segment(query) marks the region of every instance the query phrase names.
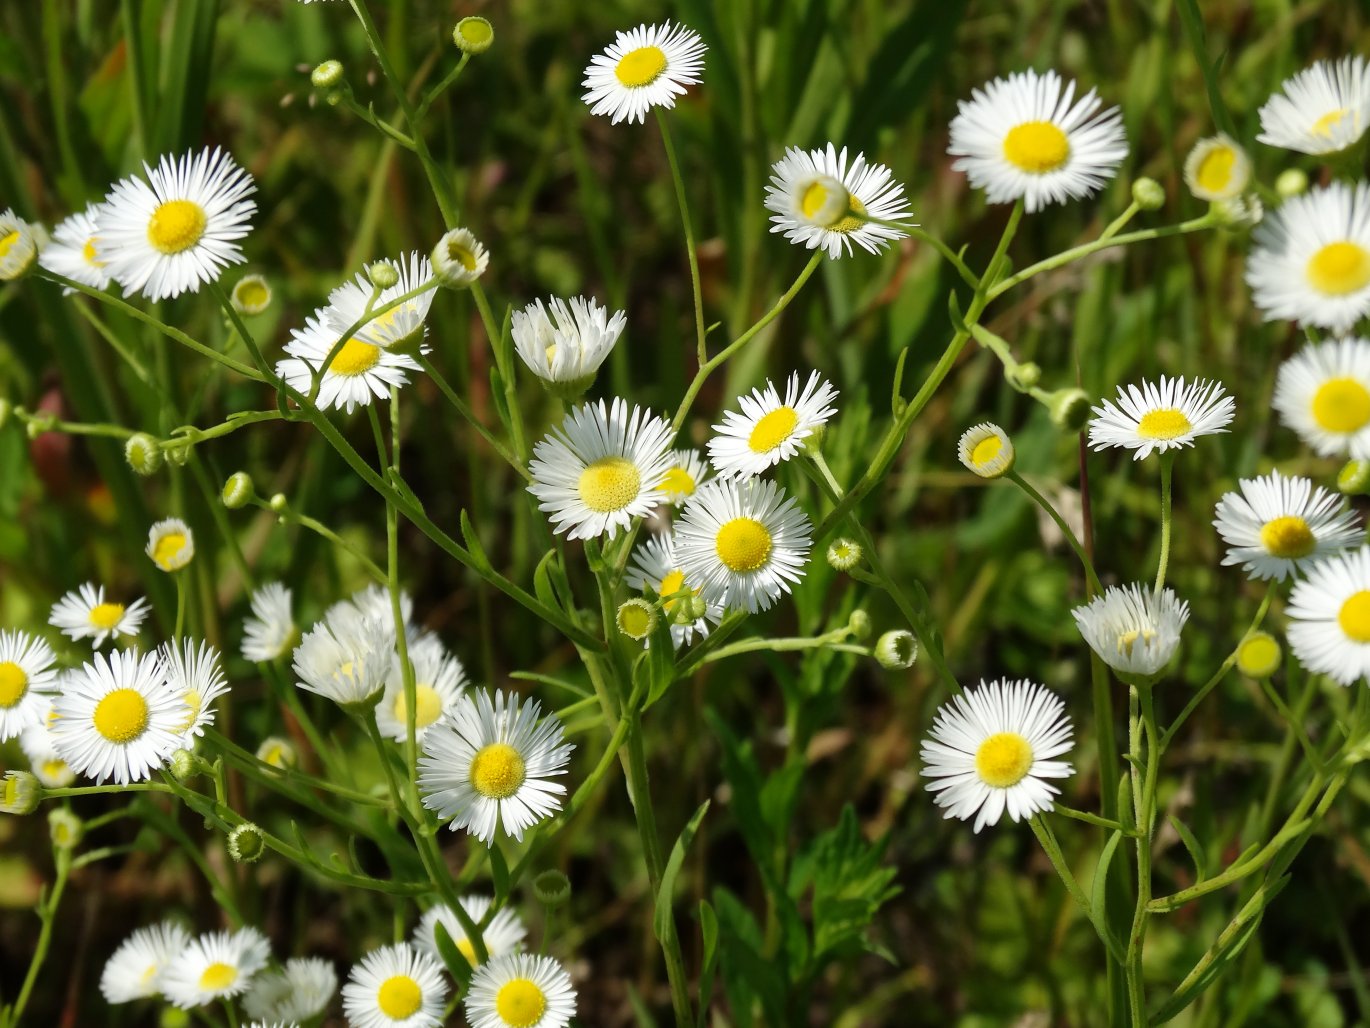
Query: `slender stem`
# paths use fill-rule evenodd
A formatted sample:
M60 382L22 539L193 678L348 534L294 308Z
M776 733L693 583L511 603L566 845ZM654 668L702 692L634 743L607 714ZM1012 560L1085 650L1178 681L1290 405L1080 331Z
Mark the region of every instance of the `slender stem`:
M685 187L670 133L666 116L662 108L656 107L655 112L672 177L684 231L692 287L697 343L697 355L701 366L707 362L706 331L703 310L702 292L697 249Z
M1118 952L1116 942L1098 927L1091 904L1067 863L1049 823L1041 814L1029 818L1028 823L1052 865L1068 892L1094 927L1104 945L1119 963L1123 961L1123 955Z
M186 587L183 575L179 572L174 572L173 577L175 581L177 596L177 605L175 625L173 639L175 643L179 645L183 635L186 605Z
M961 278L973 289L979 288L980 282L961 257L939 238L918 226L902 226L903 230L908 232L911 237L918 239L934 247L937 252L953 266Z
M416 358L423 369L434 382L447 400L476 430L498 455L502 458L527 481L532 482L532 475L516 456L486 428L475 415L474 411L439 372L428 357L420 354Z
M1139 204L1134 200L1125 210L1104 229L1099 238L1100 242L1110 240L1122 230L1141 209Z
M18 1026L50 947L52 929L71 867L71 851L62 848L54 847L56 874L51 892L46 895L37 912L42 923L26 975L14 1005L6 1011L8 1026Z
M518 466L526 465L529 453L522 417L522 409L517 400L517 384L515 376L512 341L506 345L505 335L495 321L487 299L480 283L471 283L470 291L482 320L504 390L504 403L509 420L509 429L515 452Z
M811 649L823 649L869 656L873 653L870 647L846 644L841 642L850 632L844 627L833 632L814 637L780 638L759 638L749 639L723 647L708 654L694 666L749 652L790 652Z
M464 51L462 56L450 72L423 97L415 109L414 114L416 119L424 118L429 108L459 77L469 62L471 54Z
M1169 563L1172 529L1172 475L1174 459L1174 452L1166 452L1161 455L1160 509L1161 517L1161 539L1157 575L1154 590L1159 595L1164 585Z
M1023 490L1038 506L1052 518L1078 557L1089 581L1090 590L1094 592L1102 592L1102 587L1089 556L1072 529L1053 505L1037 490L1032 486L1016 471L1010 470L1006 476Z

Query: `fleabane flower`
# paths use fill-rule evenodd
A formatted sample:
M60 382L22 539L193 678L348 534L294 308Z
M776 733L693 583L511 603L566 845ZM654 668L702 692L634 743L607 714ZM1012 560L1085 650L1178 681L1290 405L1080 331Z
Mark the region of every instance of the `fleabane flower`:
M1222 132L1215 136L1199 139L1186 158L1183 171L1186 184L1193 195L1199 199L1211 202L1231 201L1240 196L1249 184L1251 176L1251 161L1241 146Z
M1354 511L1344 509L1344 499L1302 477L1285 477L1276 471L1265 477L1238 481L1240 492L1226 492L1217 504L1214 524L1228 548L1223 565L1241 564L1252 579L1281 581L1313 564L1356 543L1364 535Z
M511 331L516 350L525 365L559 394L572 398L582 395L593 383L596 373L615 345L626 324L625 312L617 311L610 317L607 309L591 299L576 297L566 301L553 297L544 304L540 298L511 316Z
M947 818L974 819L974 832L998 823L1005 810L1015 822L1053 808L1052 797L1060 791L1047 780L1068 778L1074 773L1070 763L1053 759L1067 753L1072 745L1072 727L1061 700L1047 688L1027 681L996 680L967 690L940 707L921 751L926 787Z
M441 284L450 287L468 286L483 275L489 264L489 255L483 244L467 228L457 228L444 234L432 251L431 258L434 275Z
M1294 585L1285 611L1289 621L1287 640L1300 665L1310 673L1327 674L1346 687L1370 674L1370 547L1363 547L1321 561L1309 569L1305 578Z
M1319 61L1284 81L1280 92L1273 95L1259 111L1262 133L1257 137L1260 142L1312 155L1337 153L1360 141L1370 118L1370 70L1364 57L1355 54L1336 61Z
M412 356L387 347L360 333L348 338L335 357L324 367L325 362L347 323L336 329L332 327L332 315L329 308L321 308L307 318L304 329L291 329L292 340L283 348L288 358L277 363L276 372L289 386L307 395L311 389L314 372L324 366L316 403L320 409L341 408L350 414L358 407L389 398L391 388L407 385L409 371L420 371L420 366Z
M665 494L666 501L676 507L683 505L709 476L709 467L697 449L690 448L672 450L670 457L672 462L659 483L659 487Z
M169 518L157 522L151 527L145 552L159 569L166 572L178 571L190 563L195 553L193 532L185 522L177 518Z
M447 652L436 638L429 637L409 647L409 658L414 670L415 686L415 738L421 742L429 729L450 711L461 695L468 679L460 660ZM382 734L398 742L406 742L408 710L399 655L395 653L381 701L376 710L377 724Z
M1253 236L1253 248L1247 257L1246 280L1251 289L1253 301L1268 321L1286 320L1327 329L1338 335L1346 335L1370 310L1370 185L1336 182L1288 199L1258 226Z
M225 152L217 149L161 157L155 169L144 162L144 177L130 176L113 185L98 212L99 233L95 238L95 256L126 294L139 293L153 301L198 291L203 284L217 280L225 267L245 261L239 242L249 233L249 221L258 208L250 196L256 189L251 177Z
M449 990L438 961L401 943L373 950L352 968L342 992L344 1012L350 1028L436 1028L443 1023L443 1013Z
M903 228L877 222L905 222L912 216L901 184L894 180L891 170L883 164L869 163L861 152L849 162L845 146L839 153L831 142L825 149L805 150L792 146L772 167L764 203L771 212L771 232L783 234L788 241L813 249L824 248L831 260L852 254L852 243L873 254L881 252L890 242L909 235Z
M86 583L65 594L52 608L48 622L73 640L91 638L93 647L99 649L107 640L123 635L135 636L150 608L142 597L128 605L106 601L104 587Z
M1120 673L1147 678L1155 677L1171 660L1178 646L1182 630L1189 616L1188 605L1166 587L1159 592L1141 585L1134 584L1123 587L1109 587L1104 593L1072 611L1077 627L1086 642L1105 663Z
M119 1004L159 995L162 988L162 976L169 962L191 943L191 935L179 924L169 920L158 924L137 929L119 946L107 961L101 975L100 990L106 1001L112 1004Z
M1088 198L1112 178L1128 151L1119 108L1100 110L1102 102L1093 89L1076 103L1074 81L1065 82L1054 70L1041 74L1030 70L994 80L973 92L971 101L958 101L959 114L951 121L948 153L958 158L951 167L966 173L972 186L984 189L989 203L1021 201L1030 214L1052 204Z
M424 913L414 933L413 946L441 963L442 958L436 942L436 925L441 924L456 948L473 968L478 962L475 948L453 910L445 904L438 904ZM489 958L493 959L518 950L526 934L526 929L515 911L506 906L496 913L480 934ZM461 906L473 922L478 925L493 902L489 897L467 896L460 899Z
M1012 470L1015 460L1015 450L1011 439L1003 429L992 423L984 422L973 426L964 432L958 440L957 454L961 464L981 479L998 479Z
M612 125L624 121L643 123L649 109L656 107L673 108L677 97L686 93L688 86L699 82L706 47L697 34L684 26L668 22L652 26L644 24L627 32L618 32L614 42L601 54L594 56L585 70L582 85L586 90L582 98L594 115L610 115Z
M521 705L517 696L496 691L493 700L487 692L468 692L460 698L445 721L433 727L426 735L419 763L419 787L423 803L443 820L451 819L450 829L466 828L474 837L491 845L501 824L505 834L521 841L526 828L558 811L565 786L550 779L564 774L573 745L564 743L563 726L555 714L541 720L539 703L531 700Z
M686 505L675 529L675 550L682 573L705 602L728 610L743 609L753 613L766 610L803 577L811 543L811 522L775 482L753 480L714 480L703 485Z
M0 631L0 743L13 738L29 727L40 724L50 695L57 690L56 654L43 639L18 631Z
M430 259L414 251L404 257L388 262L398 276L395 284L381 290L372 303L375 287L365 273L359 273L352 279L330 292L323 319L332 332L334 341L356 323L364 322L355 332L355 339L387 349L396 349L411 353L418 348L427 331L425 323L435 295L434 271ZM368 314L367 305L376 311L418 289L424 290L380 314Z
M54 721L52 697L40 694L38 706L38 721L23 729L19 737L20 748L28 759L33 773L45 788L62 788L72 785L76 777L76 773L57 750L51 728Z
M576 1011L576 994L569 974L561 964L551 957L526 954L509 954L489 961L475 970L464 1002L466 1018L472 1028L566 1028Z
M179 952L172 955L162 974L162 989L168 1001L182 1009L190 1009L241 994L248 988L253 978L266 964L270 956L270 947L265 937L256 928L246 927L233 932L208 933L188 942Z
M1356 460L1370 459L1370 340L1354 337L1309 344L1281 364L1277 373L1272 404L1282 423L1297 433L1303 441L1321 456L1347 456Z
M630 413L626 401L616 398L607 409L602 400L575 408L558 427L535 445L530 470L533 480L528 489L539 501L539 509L547 513L557 535L566 531L569 539L587 539L606 534L611 540L619 529L628 527L634 517L646 516L665 496L659 485L670 464L671 428L664 420L634 405Z
M673 532L670 528L646 540L636 548L633 554L633 566L629 568L625 577L625 584L630 588L640 590L650 588L663 600L662 606L670 621L670 632L675 648L690 644L696 634L702 638L708 634L711 622L716 624L722 619L723 609L716 604L705 605L703 616L683 623L675 616L682 608L682 604L699 593L691 583L687 582L678 557Z
M45 249L47 241L46 233L42 226L24 221L11 210L7 208L0 215L0 281L9 281L19 278L31 269L40 252Z
M158 650L163 661L168 689L181 700L183 706L181 727L184 745L189 748L215 720L214 702L229 690L218 649L207 643L186 639L179 644L169 641Z
M393 652L393 635L379 619L358 617L341 626L336 619L327 619L314 625L303 637L293 653L292 667L298 678L297 687L319 694L344 706L365 705L378 697L390 668Z
M798 372L792 373L786 381L783 399L772 381L767 381L764 389L754 389L751 395L738 397L739 411L726 411L722 422L712 427L717 434L707 443L710 459L718 475L742 478L756 476L798 452L805 439L823 426L836 411L832 405L838 391L814 370L800 391Z
M252 615L243 621L242 656L249 661L267 663L274 661L290 649L297 633L291 610L292 591L277 582L269 582L253 591L251 598Z
M264 971L254 977L243 999L243 1006L248 1015L265 1023L302 1024L323 1014L338 989L338 975L332 963L320 958L290 958L280 971Z
M1120 386L1116 401L1104 400L1101 405L1092 409L1094 417L1089 424L1089 444L1095 451L1115 446L1131 449L1135 460L1143 459L1153 453L1189 446L1200 436L1224 433L1234 416L1234 399L1226 394L1222 384L1198 379L1186 386L1185 378L1169 379L1163 375L1158 384L1143 382L1140 388L1135 385Z
M96 250L98 205L92 203L84 211L72 214L55 227L52 239L39 255L39 264L49 271L99 290L107 288L111 280L105 264L98 258ZM75 292L69 287L64 287L64 294Z

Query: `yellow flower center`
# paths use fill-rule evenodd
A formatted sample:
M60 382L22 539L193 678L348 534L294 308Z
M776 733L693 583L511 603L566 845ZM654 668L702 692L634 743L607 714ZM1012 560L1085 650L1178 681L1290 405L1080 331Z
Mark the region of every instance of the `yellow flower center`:
M5 258L12 247L20 238L20 231L14 230L0 239L0 259Z
M1019 782L1029 772L1033 759L1032 749L1027 740L1017 733L1005 732L992 735L983 741L976 752L976 767L980 777L988 785L998 788L1007 788Z
M137 690L130 688L121 688L112 691L102 698L96 707L92 718L94 727L106 740L121 745L133 741L142 735L148 725L149 713L147 702Z
M104 267L106 263L97 259L96 242L96 238L92 237L85 242L82 251L82 255L85 262L96 268Z
M1370 391L1359 381L1350 377L1328 379L1317 389L1312 402L1312 416L1317 425L1325 431L1337 433L1351 433L1357 431L1370 422Z
M683 571L676 569L669 572L660 582L658 591L660 596L664 598L685 592L687 588ZM673 611L675 607L684 597L682 596L675 599L665 599L664 608L669 612ZM697 590L689 588L688 593L693 596Z
M1199 163L1196 174L1196 182L1202 189L1212 192L1220 192L1227 188L1237 156L1235 150L1228 146L1218 146L1209 151Z
M344 345L329 365L329 371L346 376L355 376L363 374L377 365L380 359L380 347L355 338L351 338Z
M238 970L232 965L221 962L215 962L207 967L200 976L199 985L202 989L213 992L219 992L232 986L238 977Z
M970 455L972 463L978 467L984 468L996 459L1002 450L1002 440L996 435L989 435L975 444Z
M644 603L630 602L622 605L617 613L617 623L621 631L633 638L638 639L644 638L652 628L653 616L652 608Z
M148 225L147 236L152 246L163 254L172 255L182 252L196 245L203 235L207 224L206 212L198 204L188 200L173 200L161 204L152 215Z
M768 561L772 547L772 536L765 526L757 520L747 517L738 517L724 524L719 530L716 537L716 552L726 567L735 572L751 572L763 567Z
M123 604L102 603L92 608L87 617L91 625L102 630L107 631L113 630L123 617L125 610Z
M382 1013L393 1020L403 1020L409 1018L419 1010L422 1004L422 991L416 982L408 975L395 975L385 980L378 990L377 1003Z
M459 264L468 271L475 271L478 263L474 253L468 247L454 241L448 244L447 251L449 259Z
M59 759L50 759L42 762L41 769L44 775L50 780L56 780L61 776L65 774L68 769L66 763Z
M469 775L470 783L482 796L493 799L504 799L510 797L518 790L525 780L525 763L520 753L513 747L505 743L492 743L480 749L472 759Z
M695 478L685 469L679 465L668 470L658 487L673 495L692 495L696 487Z
M1155 638L1156 633L1149 629L1135 629L1121 634L1117 641L1117 649L1120 655L1130 658L1138 641L1146 643Z
M627 458L614 456L602 458L588 465L581 473L578 483L578 489L581 499L593 512L604 513L621 510L630 504L638 495L641 480L637 467Z
M665 53L658 46L648 46L635 49L624 55L619 61L615 70L616 76L622 85L632 88L644 86L653 82L666 70L668 63Z
M538 985L526 978L514 978L505 983L497 994L495 1003L497 1015L511 1028L532 1028L541 1020L546 1010L546 997Z
M1039 120L1022 123L1011 128L1004 139L1003 150L1005 159L1023 171L1033 174L1041 174L1055 170L1063 165L1069 159L1071 150L1069 140L1063 131L1052 122Z
M463 18L458 27L463 38L468 44L478 47L489 45L493 39L493 28L488 22L480 18Z
M1237 655L1237 666L1242 673L1254 678L1265 678L1276 670L1282 657L1282 650L1277 640L1265 633L1259 633L1250 637L1240 644Z
M1137 427L1138 436L1149 439L1170 440L1192 431L1193 427L1186 415L1179 409L1171 408L1163 408L1147 412L1140 420Z
M818 211L828 202L829 191L822 181L814 181L807 186L802 195L800 204L802 212L806 218L813 218Z
M855 195L848 193L848 202L849 214L827 227L833 231L846 234L855 231L864 225L867 211L864 205Z
M25 671L13 661L0 662L0 709L5 709L13 707L26 695L28 683L28 677Z
M1370 642L1370 590L1363 590L1354 594L1343 603L1338 614L1338 623L1345 635L1356 642L1365 643Z
M1325 245L1310 258L1306 271L1309 283L1317 291L1329 296L1342 296L1358 291L1370 283L1370 252L1355 242L1339 241Z
M463 937L455 942L455 946L471 966L475 966L479 963L474 946L469 939Z
M195 723L201 712L203 704L203 700L200 693L193 688L187 690L183 697L186 708L186 714L179 728L182 732L188 731Z
M799 421L797 414L790 406L782 406L765 415L757 421L748 438L749 448L756 453L765 453L775 449L792 436Z
M435 722L442 715L442 703L438 692L429 684L417 683L415 691L416 697L416 705L415 722L416 728L424 728ZM401 724L407 724L407 706L405 694L402 690L397 693L393 708L394 717Z
M270 291L265 283L256 279L250 279L239 283L235 290L235 296L241 306L250 311L257 311L266 306L270 298Z
M1314 135L1318 135L1329 138L1333 131L1345 116L1349 113L1347 109L1341 108L1329 112L1323 115L1313 124L1311 131Z
M1295 559L1306 556L1314 550L1316 541L1306 521L1300 516L1285 515L1272 519L1261 528L1260 537L1263 547L1273 556L1282 558Z
M172 530L162 535L154 544L152 558L159 568L169 571L178 566L177 558L186 545L186 534Z
M261 755L262 762L274 767L283 768L286 763L285 750L280 744L272 744L263 751Z

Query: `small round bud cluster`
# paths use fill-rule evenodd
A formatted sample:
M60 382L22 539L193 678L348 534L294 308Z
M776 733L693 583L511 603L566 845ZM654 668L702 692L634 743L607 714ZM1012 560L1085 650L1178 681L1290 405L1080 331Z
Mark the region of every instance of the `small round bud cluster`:
M861 562L863 555L862 547L854 541L848 538L843 537L837 539L830 544L826 551L826 560L833 569L843 572L849 571Z
M169 771L178 782L185 783L207 770L207 766L204 760L190 750L183 748L174 751L169 762Z
M82 820L69 810L57 808L49 811L48 818L51 839L55 848L68 851L74 850L79 844L83 835L84 828Z
M293 769L297 767L299 762L298 752L293 744L288 740L281 737L272 736L265 739L259 746L256 752L257 759L273 767L284 769Z
M697 595L693 594L687 596L683 596L672 603L669 610L669 621L676 625L690 625L704 617L707 611L707 605L703 599Z
M266 850L265 840L261 829L248 821L232 829L228 837L227 845L230 856L236 863L253 863L260 859Z
M1132 188L1133 201L1141 210L1152 211L1160 209L1165 203L1166 195L1164 187L1157 180L1147 177L1143 177L1134 181Z
M221 495L223 505L229 509L239 509L249 503L255 494L254 484L250 476L246 472L240 471L231 475L224 484Z
M131 469L140 476L150 476L160 469L163 463L163 452L157 440L147 433L136 433L128 438L125 444L125 458Z
M493 27L486 19L475 16L469 16L461 19L453 30L453 43L464 53L473 55L482 53L490 48L495 38Z
M539 903L548 908L556 908L562 906L569 900L571 893L571 882L566 875L556 869L549 869L538 874L533 881L534 894Z
M626 601L619 607L616 616L616 623L620 632L632 639L643 640L649 637L657 626L659 619L656 606L641 598L634 598Z
M343 65L337 60L330 59L323 62L313 69L311 73L311 83L318 88L329 88L339 83L343 77L344 71Z
M871 620L867 612L859 608L850 613L847 627L853 638L862 642L870 636L872 629Z
M41 795L41 786L36 776L29 772L21 771L10 771L6 773L0 793L0 813L16 815L26 815L33 812L38 806Z
M387 261L377 261L368 266L367 273L372 284L379 289L387 289L396 285L399 280L398 271L394 265Z
M885 632L878 640L874 652L875 658L883 668L891 670L907 669L914 664L918 653L918 646L915 638L911 632L903 630Z
M270 285L264 277L252 273L240 279L234 287L231 297L233 308L240 313L249 316L259 314L269 306L272 296Z
M270 509L278 513L284 513L288 508L288 500L284 493L279 492L270 497L269 504Z
M1344 495L1360 495L1370 491L1370 461L1356 460L1350 460L1340 470L1337 477L1337 487Z

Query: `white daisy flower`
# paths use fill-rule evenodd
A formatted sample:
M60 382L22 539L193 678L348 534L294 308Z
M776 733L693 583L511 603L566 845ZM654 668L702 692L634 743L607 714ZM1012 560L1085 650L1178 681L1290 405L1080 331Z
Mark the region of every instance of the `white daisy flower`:
M456 948L473 968L477 965L476 951L455 913L444 903L426 910L415 930L413 946L441 963L442 959L436 940L435 926L441 923ZM517 951L526 935L526 928L513 910L506 906L496 913L480 934L488 955L492 959ZM478 925L492 904L490 897L470 896L459 899L462 907L473 922Z
M719 475L741 478L756 476L799 452L804 440L821 428L836 411L832 404L838 394L836 389L816 372L811 372L801 392L798 373L792 373L786 381L783 402L772 380L768 380L764 390L754 389L751 396L738 397L740 412L725 411L722 423L712 426L717 435L707 442L710 460Z
M216 699L228 692L228 682L224 673L218 650L207 643L187 639L179 646L169 641L157 651L164 662L167 686L182 702L182 727L184 745L188 748L203 734L205 727L213 724L215 719L213 704Z
M241 994L249 987L252 979L266 964L271 955L268 940L255 928L247 927L234 932L207 933L187 942L178 953L172 955L162 973L162 990L170 1003L182 1009L190 1009Z
M29 727L41 724L47 695L57 691L56 656L49 645L41 638L17 631L12 632L0 631L0 743L13 738Z
M415 676L415 738L420 742L424 739L426 732L449 712L460 697L468 679L461 663L455 656L448 653L435 637L429 637L408 649ZM403 744L407 739L407 710L402 668L397 652L385 681L385 691L375 713L378 726L383 735Z
M388 400L392 386L405 386L408 381L407 371L419 371L420 367L413 357L368 340L360 333L348 340L322 373L316 404L320 409L343 408L350 414L358 407L370 404L373 399ZM307 318L304 329L291 329L292 341L283 348L289 356L277 364L276 373L294 389L307 395L311 389L313 372L323 365L345 325L335 330L330 324L331 308L322 308Z
M323 1014L338 989L338 977L332 962L319 958L293 958L287 961L283 969L264 971L254 977L243 998L243 1007L248 1015L262 1022L304 1023Z
M111 279L104 263L97 258L96 248L98 205L92 203L82 212L72 214L56 226L51 242L44 248L39 258L39 264L49 271L99 290L107 288ZM63 291L65 295L75 291L66 286Z
M1259 111L1262 133L1257 137L1260 142L1312 155L1330 154L1345 150L1360 140L1370 120L1370 76L1364 56L1347 56L1336 62L1320 61L1284 81L1280 93L1273 95Z
M450 287L467 286L481 277L488 267L489 255L482 243L467 228L458 228L446 232L433 249L431 257L435 277L443 284Z
M933 793L937 806L946 808L944 818L975 819L974 832L998 823L1005 810L1015 822L1053 808L1052 796L1060 791L1046 780L1071 777L1073 770L1069 763L1052 759L1070 751L1072 727L1061 700L1048 689L1027 681L996 680L965 691L940 708L921 750L926 788Z
M292 667L299 680L298 687L326 697L342 705L365 704L380 692L390 668L393 651L393 635L388 634L384 624L376 619L360 617L352 620L343 628L335 618L316 623L303 637L293 653Z
M1251 182L1251 161L1240 145L1222 132L1215 136L1199 139L1187 156L1183 171L1185 182L1192 194L1199 199L1215 203L1234 200L1240 196Z
M594 115L610 115L612 125L624 120L642 123L651 107L673 108L677 96L686 94L688 85L699 83L706 47L697 34L683 26L668 22L654 26L642 25L627 32L619 32L604 53L594 56L585 71L582 85L587 90L582 97Z
M360 273L353 279L334 289L329 295L329 303L323 310L323 319L332 333L333 342L353 325L367 317L368 303L374 311L424 285L435 286L433 267L428 257L415 252L390 263L399 276L396 284L383 289L372 303L375 288L365 273ZM369 320L356 333L355 339L384 348L400 348L411 353L427 333L425 322L433 301L435 288L430 289Z
M159 924L138 929L115 950L102 971L100 989L106 1001L112 1004L119 1004L159 995L162 990L162 976L170 960L187 948L192 937L180 924L165 920Z
M981 89L974 89L971 102L958 101L959 114L951 121L948 153L957 157L952 169L965 172L972 186L985 189L988 203L1006 203L1022 199L1029 214L1052 204L1090 197L1112 178L1128 151L1121 113L1117 107L1100 112L1102 101L1093 90L1074 103L1076 83L1064 81L1054 70L1041 74L1030 70L994 80Z
M48 622L73 640L91 638L93 647L98 649L108 640L121 635L136 636L140 626L150 609L145 599L140 598L128 606L106 601L103 587L86 582L77 589L66 593L52 608Z
M1002 428L987 421L973 426L959 437L957 450L959 461L976 476L987 479L998 479L1012 470L1015 460L1015 449L1010 438Z
M709 467L697 449L672 449L670 457L673 462L657 485L664 492L667 501L677 507L683 505L695 492L699 485L705 481L709 474Z
M545 306L541 298L512 314L511 331L516 350L527 367L538 377L551 385L559 386L558 393L570 397L580 396L591 386L598 370L613 348L626 325L626 316L621 310L608 317L608 310L591 299L577 296L568 301L552 297Z
M675 553L685 577L707 603L752 612L766 610L804 576L811 540L811 521L774 481L715 480L704 484L687 504L675 529Z
M867 163L863 153L858 153L849 165L845 146L839 153L831 142L825 148L806 151L793 146L773 165L763 204L773 212L771 232L783 234L788 241L813 249L824 248L831 260L851 253L853 243L874 255L884 250L890 241L905 238L909 233L884 222L904 222L912 216L902 185L894 180L891 170L881 163Z
M1240 493L1226 492L1217 504L1214 524L1228 548L1223 565L1241 564L1253 580L1282 580L1358 542L1364 535L1354 511L1344 509L1344 499L1302 477L1285 477L1275 470L1268 477L1239 480Z
M1312 566L1304 579L1295 583L1286 610L1289 623L1287 638L1294 655L1307 671L1329 675L1346 687L1370 674L1370 546L1356 550L1344 552Z
M526 954L509 954L492 960L475 970L464 1003L466 1018L472 1028L566 1028L576 1011L576 994L569 974L560 963L551 957Z
M436 1028L443 1023L443 1013L449 990L437 961L403 943L380 948L369 953L352 969L342 991L344 1012L350 1028Z
M1092 409L1094 416L1089 425L1089 444L1095 451L1115 446L1131 449L1135 460L1143 459L1151 454L1192 445L1196 437L1225 432L1234 415L1234 402L1220 383L1197 380L1186 386L1184 378L1170 379L1162 375L1158 385L1144 381L1139 389L1136 385L1120 386L1116 402L1107 400Z
M1158 594L1153 589L1136 584L1123 587L1111 587L1085 605L1071 610L1077 626L1086 642L1104 662L1118 672L1149 678L1158 674L1169 663L1178 647L1182 630L1189 616L1188 605L1167 587Z
M173 572L184 568L193 558L195 551L193 533L183 520L171 518L156 522L151 528L145 552L158 568L166 572Z
M540 705L532 699L521 705L516 695L495 691L493 702L487 692L467 692L460 698L446 720L427 733L419 763L419 785L424 805L444 820L451 819L450 829L466 828L475 837L491 845L501 822L505 833L521 842L525 829L560 810L560 796L566 792L566 786L548 779L563 775L574 745L563 743L563 726L555 714L539 721Z
M547 513L556 533L568 532L568 539L587 539L606 534L611 540L620 528L628 528L633 518L646 516L665 498L660 483L671 463L670 444L672 430L666 421L635 405L630 413L626 401L616 398L608 409L602 400L575 408L558 427L535 445L530 470L534 481L527 488L539 501L539 509Z
M238 241L249 233L249 220L258 208L250 196L256 189L250 176L225 152L217 149L185 154L178 158L163 155L155 169L144 163L145 180L134 175L115 184L101 206L98 215L99 233L95 241L96 257L127 294L137 292L154 301L196 291L205 283L216 280L225 267L245 261Z
M252 616L244 620L241 650L243 657L251 662L268 663L280 658L290 647L298 633L291 613L292 591L277 582L270 582L256 589L251 596Z
M1272 404L1284 425L1296 432L1305 443L1321 456L1346 456L1358 460L1370 459L1370 340L1353 337L1307 345L1292 357L1283 362L1278 370Z
M19 737L19 745L30 763L32 772L45 788L64 788L73 784L77 775L57 750L51 729L53 708L52 697L40 694L38 706L38 722L23 729Z
M7 208L0 215L0 281L11 281L28 272L48 241L46 233L42 226L24 221Z
M668 528L659 534L646 540L635 549L633 556L633 566L626 571L625 584L630 588L640 590L651 589L664 599L663 606L668 616L672 615L685 597L680 595L688 589L691 595L698 591L687 585L684 574L680 567L673 532ZM716 605L706 605L705 615L689 623L681 624L672 619L670 629L673 644L677 648L690 643L697 633L701 639L709 633L711 623L717 624L722 618L724 609Z
M1256 228L1245 275L1255 305L1263 311L1266 320L1292 320L1302 325L1314 325L1344 336L1370 311L1370 185L1336 182L1288 199Z
M140 654L135 651L114 651L108 658L98 653L78 671L71 673L54 701L53 741L60 755L74 770L101 783L111 778L120 785L145 780L182 745L185 701L166 686L166 668L157 653Z

